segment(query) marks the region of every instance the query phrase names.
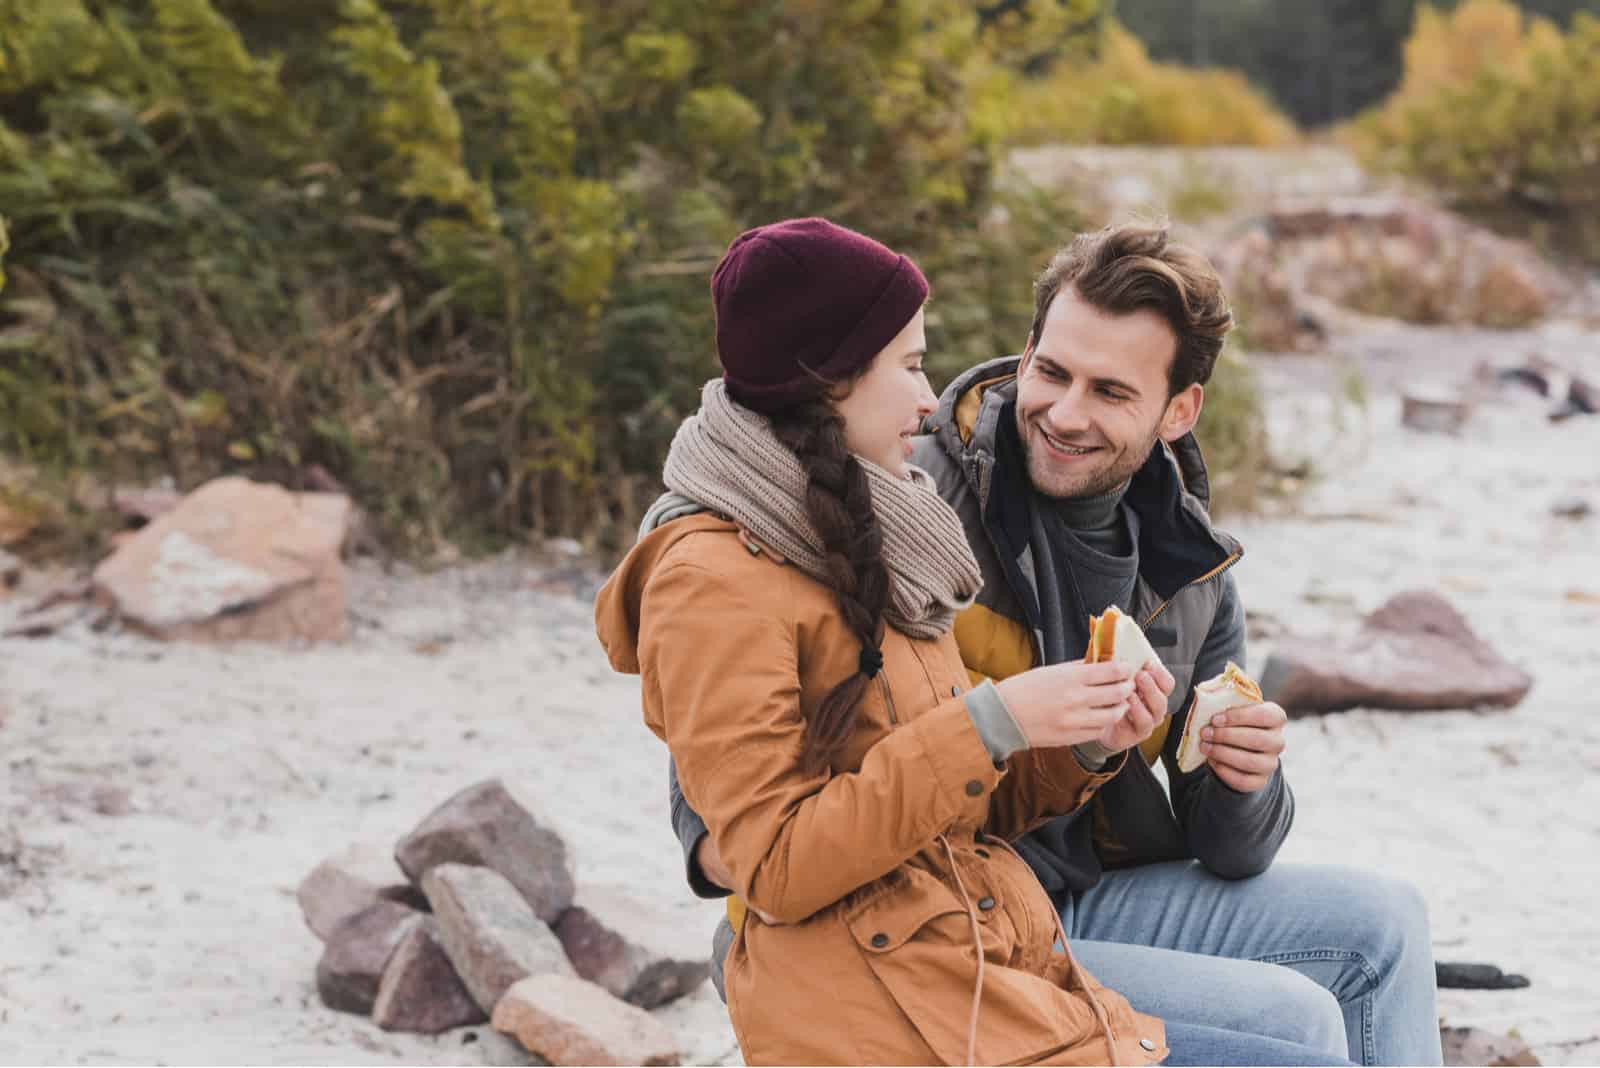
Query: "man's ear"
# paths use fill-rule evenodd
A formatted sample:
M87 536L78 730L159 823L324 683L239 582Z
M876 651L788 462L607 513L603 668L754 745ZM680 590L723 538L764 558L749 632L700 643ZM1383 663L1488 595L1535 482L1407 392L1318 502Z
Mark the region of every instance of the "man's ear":
M1174 442L1192 430L1199 418L1203 405L1204 393L1203 386L1194 383L1169 399L1159 430L1159 436L1168 443Z

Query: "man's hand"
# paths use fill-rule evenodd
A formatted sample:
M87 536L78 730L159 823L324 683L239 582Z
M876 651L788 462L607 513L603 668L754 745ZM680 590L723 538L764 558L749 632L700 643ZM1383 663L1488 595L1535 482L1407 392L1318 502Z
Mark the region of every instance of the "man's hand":
M1030 748L1050 748L1077 744L1098 738L1127 712L1135 687L1127 668L1114 662L1086 664L1082 660L1033 668L994 683Z
M1242 793L1251 793L1267 785L1279 765L1280 757L1285 748L1284 726L1287 719L1285 711L1276 703L1268 702L1231 709L1213 716L1211 724L1201 729L1201 749L1216 776L1232 789Z
M718 850L708 834L703 834L696 845L694 853L696 862L709 881L724 889L732 889L734 880L732 873L725 866ZM762 911L751 906L746 902L747 909L759 917L769 926L778 926L777 920Z
M1167 714L1167 700L1175 687L1175 679L1160 661L1151 660L1134 678L1135 690L1129 701L1129 711L1104 731L1098 740L1108 749L1117 752L1133 747L1148 738Z

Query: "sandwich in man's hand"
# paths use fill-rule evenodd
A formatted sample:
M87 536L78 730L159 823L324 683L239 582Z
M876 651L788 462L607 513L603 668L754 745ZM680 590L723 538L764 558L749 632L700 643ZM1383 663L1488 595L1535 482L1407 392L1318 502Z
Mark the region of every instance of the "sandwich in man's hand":
M1259 685L1234 663L1229 661L1222 673L1195 686L1195 694L1177 754L1178 767L1182 773L1192 772L1205 763L1206 758L1200 747L1200 733L1217 714L1234 708L1261 703L1263 698Z

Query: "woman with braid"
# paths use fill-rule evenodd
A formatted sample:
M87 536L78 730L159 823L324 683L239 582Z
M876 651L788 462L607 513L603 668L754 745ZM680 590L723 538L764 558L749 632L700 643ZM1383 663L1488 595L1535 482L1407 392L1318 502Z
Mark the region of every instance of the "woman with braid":
M1174 683L1159 665L1136 682L1117 664L1054 664L973 688L950 629L957 613L972 603L981 577L956 515L907 457L935 398L923 373L925 280L915 265L869 238L816 218L752 229L734 240L711 279L722 377L704 386L701 409L674 436L663 475L680 514L648 529L597 597L596 628L616 670L640 674L646 724L669 745L686 799L702 817L743 902L724 974L729 1013L747 1064L936 1063L1150 1064L1169 1055L1162 1021L1138 1013L1075 964L1048 896L1007 843L1041 822L1082 806L1109 775L1086 770L1072 747L1090 742L1122 750L1149 735ZM1296 1048L1277 1044L1259 1063L1301 1063Z

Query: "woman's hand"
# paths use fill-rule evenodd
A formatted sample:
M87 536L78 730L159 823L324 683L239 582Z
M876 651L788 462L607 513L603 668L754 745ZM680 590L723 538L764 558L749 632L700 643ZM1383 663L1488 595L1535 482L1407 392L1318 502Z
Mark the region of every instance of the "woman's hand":
M1049 748L1073 745L1103 738L1129 710L1137 690L1127 668L1114 662L1087 664L1080 660L1035 668L996 682L995 686L1031 748Z
M1135 675L1135 691L1130 700L1126 715L1111 725L1097 740L1109 750L1119 752L1139 744L1149 737L1168 714L1167 702L1175 687L1175 679L1167 669L1157 661L1151 661Z

